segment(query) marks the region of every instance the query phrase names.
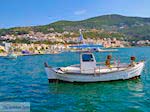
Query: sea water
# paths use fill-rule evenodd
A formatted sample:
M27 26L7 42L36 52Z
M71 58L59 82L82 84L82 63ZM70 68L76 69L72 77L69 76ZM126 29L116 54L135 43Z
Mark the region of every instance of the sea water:
M79 53L63 52L65 53L50 55L46 55L24 56L20 56L15 60L11 60L0 57L0 102L30 102L31 112L118 112L150 112L150 61L149 63L150 55L150 47L139 47L135 48L120 48L118 52L111 53L113 57L117 60L121 60L123 62L130 62L130 56L136 56L137 60L141 60L146 59L147 61L146 65L142 74L141 78L133 80L119 81L108 82L92 83L81 84L63 83L48 83L47 77L44 68L44 62L48 62L49 65L56 67L61 66L65 66L73 64L79 64ZM97 61L104 61L109 53L95 53Z

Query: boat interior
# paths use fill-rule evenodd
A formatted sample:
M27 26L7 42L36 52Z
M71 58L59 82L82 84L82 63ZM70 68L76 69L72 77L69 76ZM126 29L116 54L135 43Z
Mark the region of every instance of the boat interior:
M65 73L66 74L104 74L114 72L125 70L130 67L130 64L126 63L111 63L111 57L109 54L106 60L106 62L101 62L97 63L96 61L93 53L81 53L80 58L80 64L73 65L65 67L56 68L55 71L55 72L63 74Z
M118 66L116 65L111 65L111 67L108 67L104 65L105 66L101 65L101 67L98 63L99 66L96 66L93 72L94 73L88 72L90 73L84 73L86 74L103 74L112 72L121 71L127 69L129 66L129 64L123 63ZM74 65L70 66L57 68L55 71L59 73L74 74L82 74L81 69L81 67L79 63L78 65ZM89 70L93 71L92 70L92 69L89 68Z

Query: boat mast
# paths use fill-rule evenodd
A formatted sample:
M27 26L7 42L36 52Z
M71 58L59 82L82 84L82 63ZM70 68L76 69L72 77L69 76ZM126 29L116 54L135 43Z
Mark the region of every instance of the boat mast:
M79 29L80 36L78 38L78 46L82 43L83 45L83 38L82 31L83 30ZM80 73L81 71L81 58L80 60L81 56L81 53L79 51L79 55L80 65ZM81 47L80 49L82 49Z

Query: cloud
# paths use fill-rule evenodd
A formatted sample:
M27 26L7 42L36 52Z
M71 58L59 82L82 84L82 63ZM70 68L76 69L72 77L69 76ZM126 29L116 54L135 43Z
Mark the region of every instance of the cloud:
M84 9L81 10L75 11L74 14L77 15L82 15L86 13L88 11Z

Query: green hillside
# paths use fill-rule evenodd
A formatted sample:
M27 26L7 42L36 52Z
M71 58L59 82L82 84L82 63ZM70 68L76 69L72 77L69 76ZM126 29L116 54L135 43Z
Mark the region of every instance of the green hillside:
M150 39L150 18L132 17L130 17L118 15L112 14L114 15L108 15L100 16L84 20L80 21L60 21L56 22L46 25L37 26L29 27L22 27L7 29L0 29L0 35L13 34L17 35L29 33L30 31L48 33L52 32L56 32L71 31L76 32L80 29L87 29L85 30L91 29L95 29L100 30L102 29L107 32L120 32L118 33L124 35L130 40L135 40L146 39Z

